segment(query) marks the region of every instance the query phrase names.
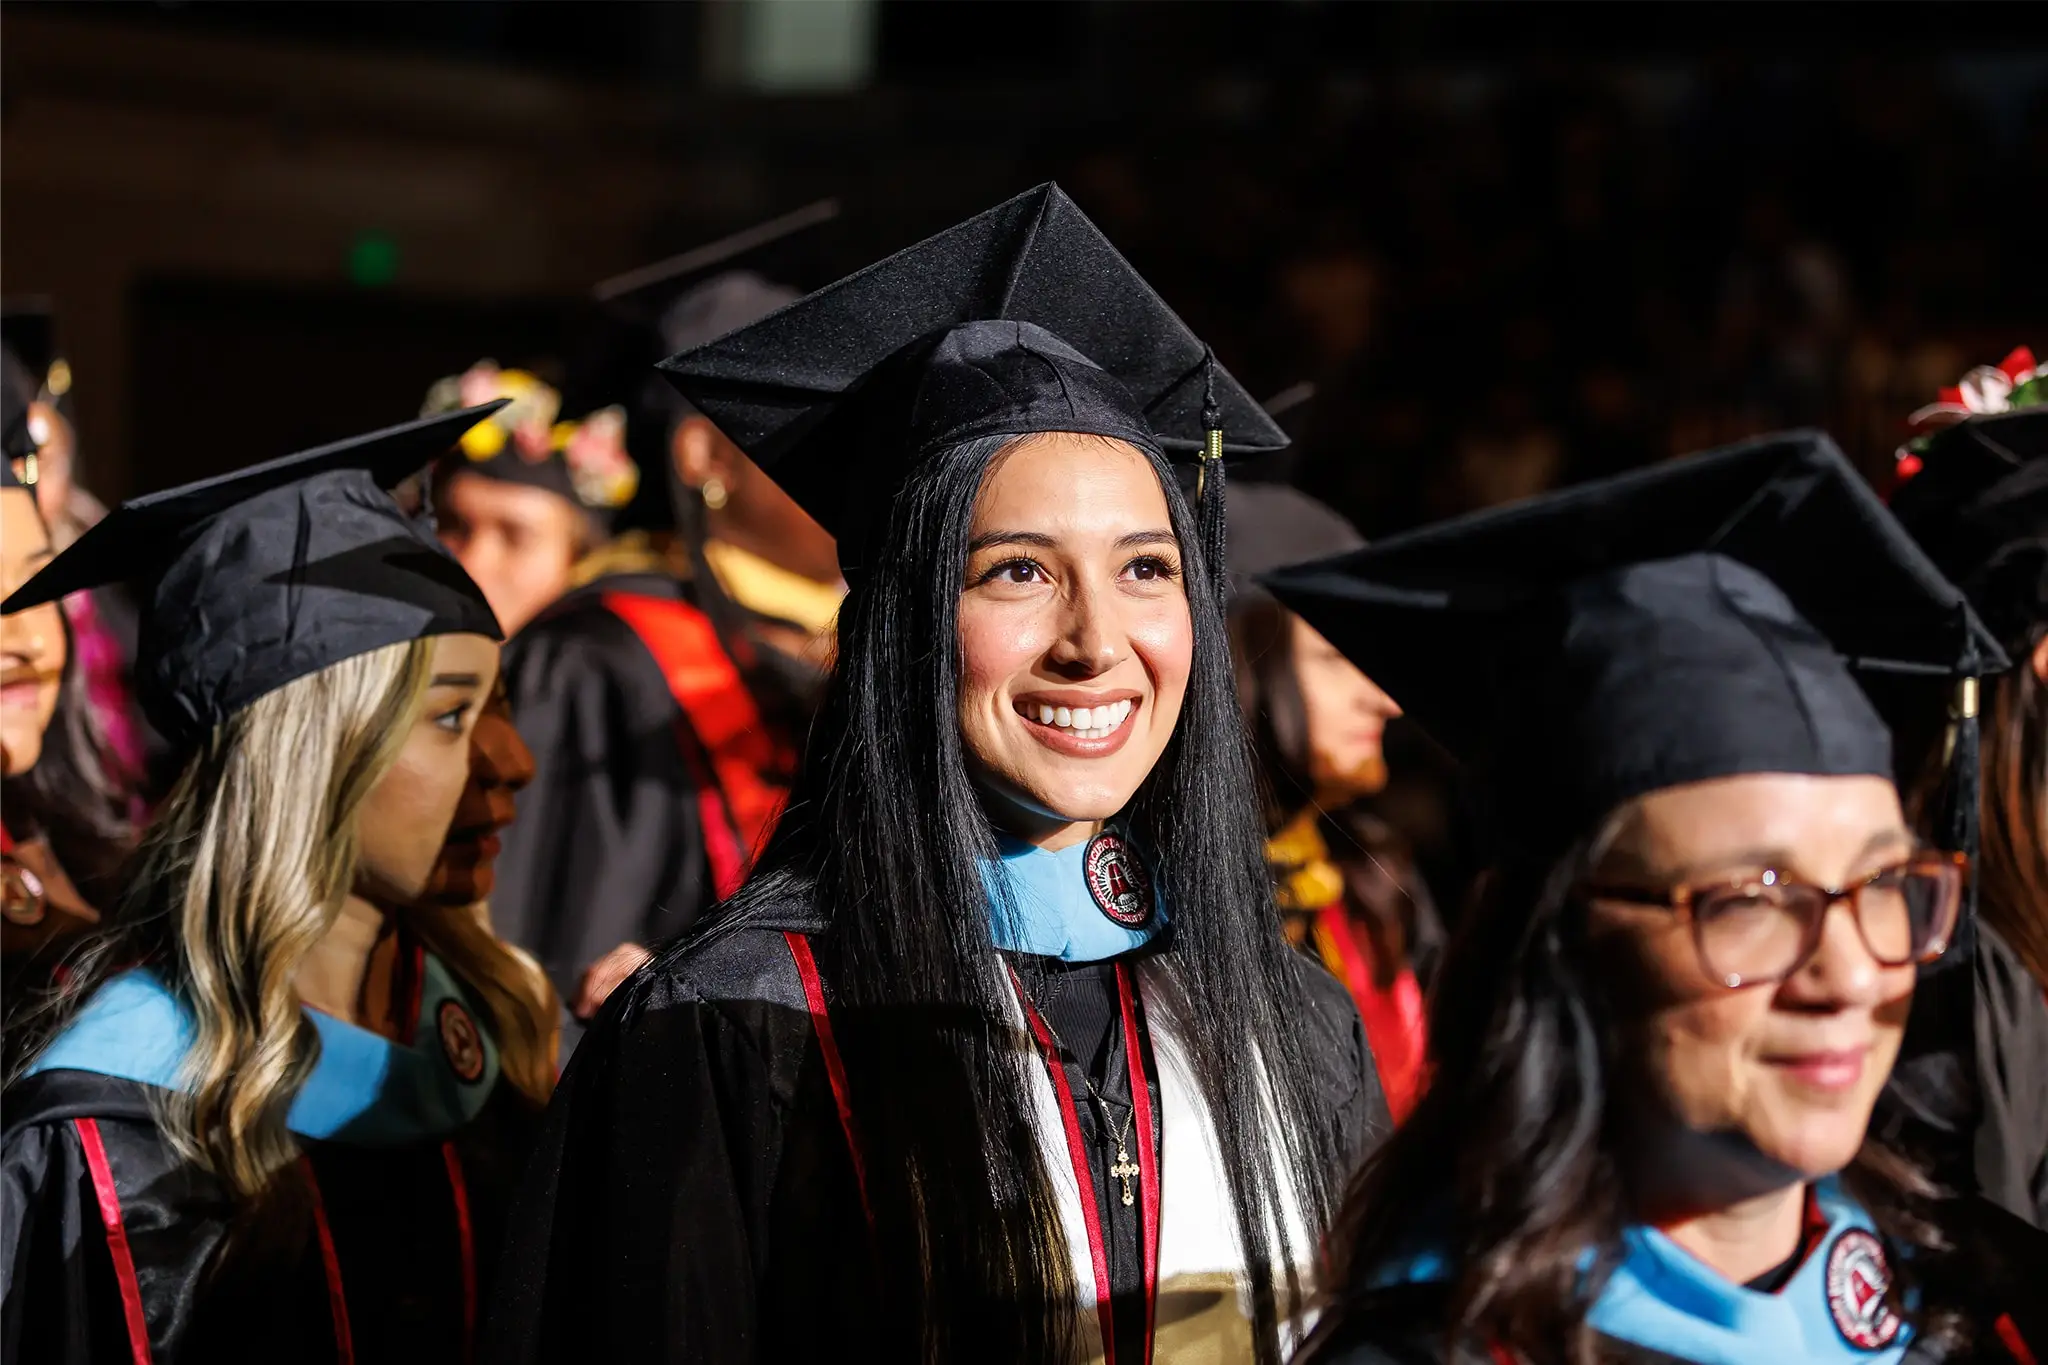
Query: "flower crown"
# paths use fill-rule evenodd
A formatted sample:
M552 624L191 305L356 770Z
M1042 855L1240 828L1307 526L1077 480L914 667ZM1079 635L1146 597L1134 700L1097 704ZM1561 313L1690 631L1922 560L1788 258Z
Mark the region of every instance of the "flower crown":
M639 471L627 452L624 408L613 406L590 413L580 421L560 421L561 394L528 371L499 368L494 361L484 359L463 374L442 379L429 390L423 416L474 406L505 397L512 402L464 434L458 445L469 460L482 464L511 450L521 460L536 465L556 456L561 457L578 500L591 509L615 510L630 501L639 486Z
M1969 419L2048 403L2048 365L2038 363L2030 347L2016 347L1999 364L1974 367L1955 385L1941 388L1936 402L1914 412L1908 419L1909 439L1896 451L1896 476L1902 482L1920 472L1924 455L1935 433Z

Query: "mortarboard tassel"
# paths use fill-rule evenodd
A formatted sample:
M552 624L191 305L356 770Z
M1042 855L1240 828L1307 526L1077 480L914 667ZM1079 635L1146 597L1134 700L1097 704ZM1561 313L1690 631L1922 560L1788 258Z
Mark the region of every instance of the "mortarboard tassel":
M1958 681L1950 706L1946 744L1946 776L1943 808L1938 812L1937 831L1947 849L1964 853L1971 860L1953 949L1967 950L1973 945L1980 832L1980 679L1971 675Z
M1199 535L1204 558L1221 597L1228 595L1226 490L1221 408L1215 392L1216 367L1212 350L1205 347L1205 386L1202 416L1204 443L1198 467L1196 491Z

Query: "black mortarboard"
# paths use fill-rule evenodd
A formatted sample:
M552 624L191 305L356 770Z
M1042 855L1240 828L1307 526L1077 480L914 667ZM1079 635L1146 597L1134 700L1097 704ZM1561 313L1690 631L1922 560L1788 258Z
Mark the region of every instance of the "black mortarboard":
M39 449L30 429L29 409L36 397L36 384L28 369L10 347L0 346L0 452L11 469L14 460L28 460Z
M1890 507L1934 562L1968 595L1981 617L2011 652L2026 648L2032 632L2048 619L2048 404L1969 419L1936 432L1917 453L1922 467L1893 494Z
M134 667L137 700L150 723L176 746L194 744L250 702L294 680L387 645L449 633L502 634L481 592L427 529L404 514L386 491L419 470L500 405L492 404L364 435L122 503L0 605L7 614L104 584L137 581L145 595Z
M1115 437L1171 455L1220 457L1281 449L1286 436L1061 190L1047 183L867 268L728 336L671 357L662 368L676 387L838 539L842 566L859 566L864 530L893 496L907 468L939 449L981 437L1064 431ZM1220 541L1221 508L1213 503L1203 538ZM1221 545L1215 543L1211 567L1222 573Z
M442 472L468 471L492 480L538 488L561 498L589 517L601 533L609 528L611 517L635 495L640 475L625 446L625 413L618 407L601 408L574 421L559 421L561 394L529 371L500 369L493 361L484 359L462 374L441 379L430 388L420 414L427 418L503 399L496 413L465 431L442 465Z
M46 381L50 369L57 359L53 316L48 301L42 298L18 298L0 301L0 341L24 367L39 389Z
M1794 433L1769 437L1406 533L1347 555L1265 576L1264 583L1379 683L1424 727L1475 769L1502 842L1551 848L1630 798L1665 787L1748 772L1893 775L1889 729L1856 679L1858 670L1958 677L1994 672L2006 664L1995 639L1824 435Z
M572 351L563 409L573 415L616 404L626 409L627 445L642 475L637 496L619 520L622 528L665 529L673 519L674 477L668 445L672 430L691 407L654 369L663 358L747 325L802 297L801 285L821 276L808 248L808 229L836 220L841 211L837 199L824 199L596 285L592 291L594 309Z
M1256 576L1307 560L1324 558L1363 547L1366 541L1349 521L1329 506L1284 483L1261 482L1233 478L1227 489L1228 545L1227 560L1233 593L1259 592Z

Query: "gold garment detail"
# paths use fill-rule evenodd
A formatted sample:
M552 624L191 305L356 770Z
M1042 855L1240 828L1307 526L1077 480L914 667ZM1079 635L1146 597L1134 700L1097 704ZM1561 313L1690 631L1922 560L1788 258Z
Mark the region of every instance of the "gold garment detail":
M833 626L843 594L842 585L819 583L729 543L712 538L703 545L704 558L727 596L752 614L792 623L813 636L825 633Z
M1318 826L1320 813L1312 806L1305 808L1267 842L1266 857L1278 880L1275 897L1282 909L1301 912L1316 911L1342 897L1345 884L1341 871L1331 860Z
M654 534L644 531L630 531L603 543L586 553L571 569L571 587L582 587L602 577L633 573L661 573L681 581L689 581L693 576L687 551L678 540L666 534Z

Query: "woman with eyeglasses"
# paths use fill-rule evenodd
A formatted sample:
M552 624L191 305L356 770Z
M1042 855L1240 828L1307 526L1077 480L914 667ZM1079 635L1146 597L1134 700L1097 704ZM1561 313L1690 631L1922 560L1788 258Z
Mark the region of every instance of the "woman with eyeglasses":
M2035 1361L2048 1347L2037 1293L2048 1241L1985 1202L1949 1197L1912 1164L1869 1137L1870 1116L1899 1050L1919 968L1955 940L1967 859L1915 843L1893 781L1890 736L1852 669L1975 675L2002 665L1995 642L1824 438L1801 434L1764 440L1452 522L1265 580L1465 761L1484 796L1497 858L1477 910L1452 946L1438 982L1430 1087L1406 1125L1368 1161L1349 1192L1331 1244L1330 1301L1306 1356L1318 1365L1411 1362Z

